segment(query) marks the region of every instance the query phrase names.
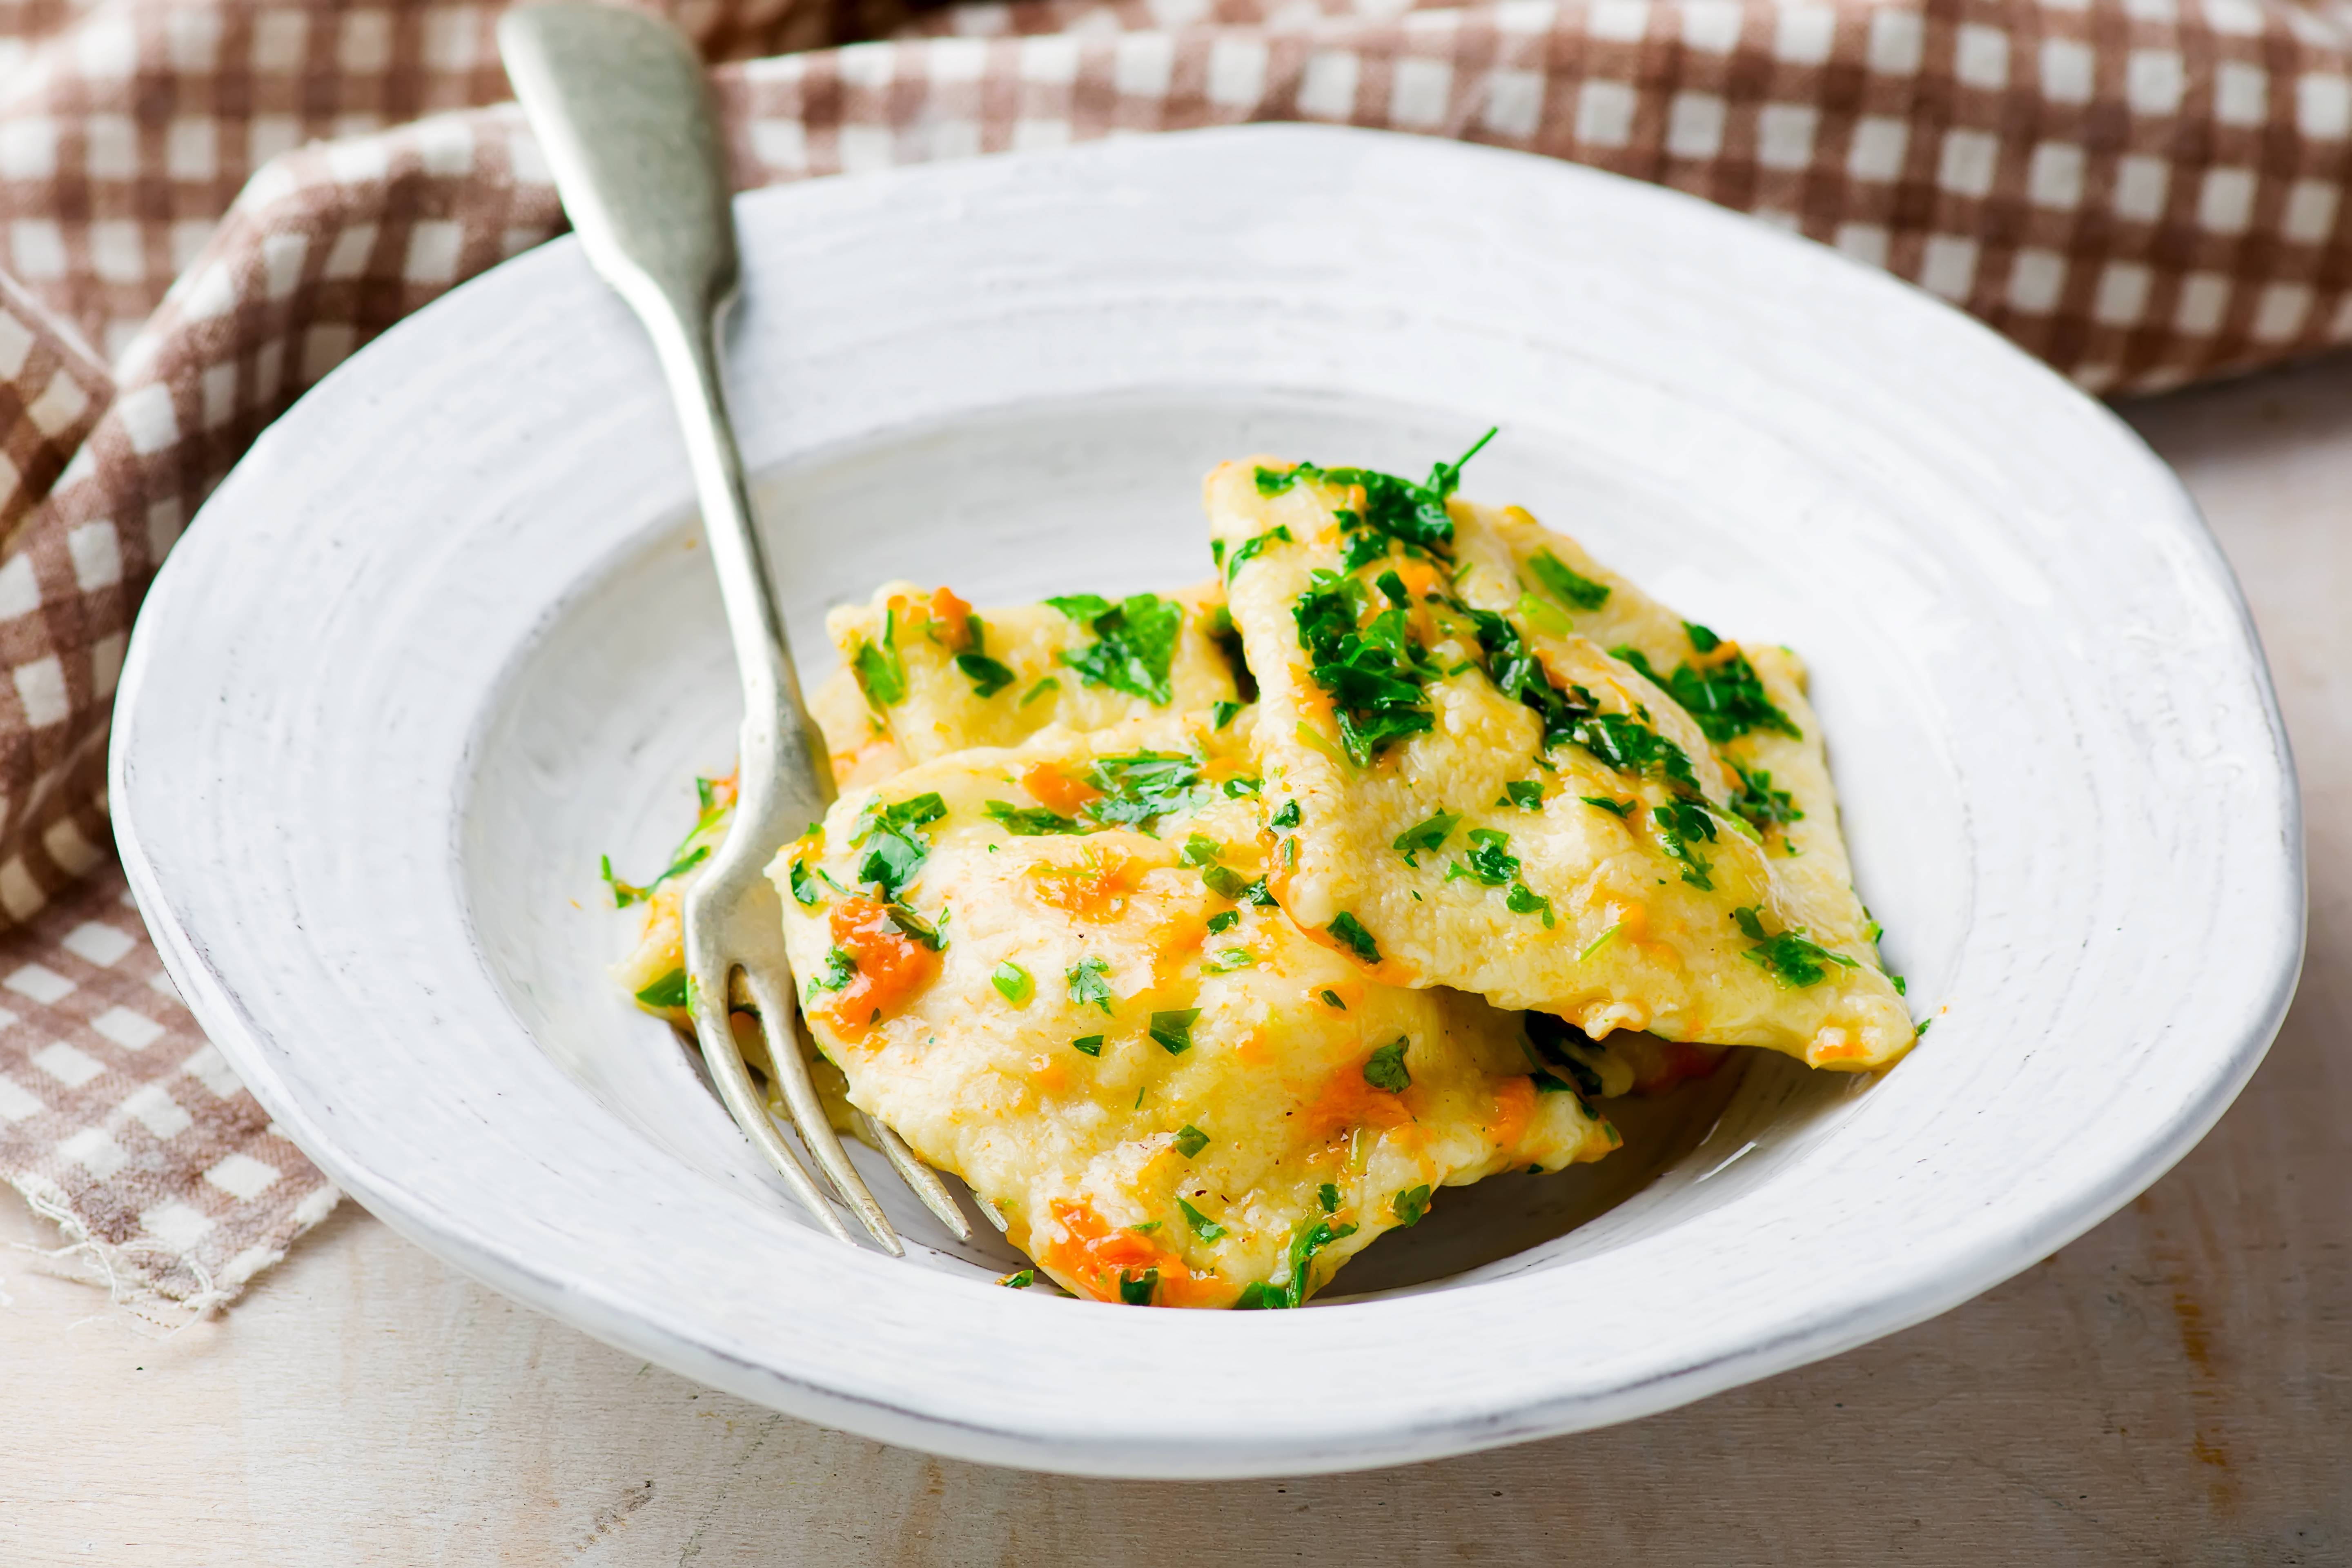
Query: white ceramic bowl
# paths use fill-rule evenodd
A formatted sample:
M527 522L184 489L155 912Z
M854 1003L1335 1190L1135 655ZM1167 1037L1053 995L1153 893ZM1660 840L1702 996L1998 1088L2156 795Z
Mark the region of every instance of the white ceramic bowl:
M906 1263L824 1238L772 1181L664 1030L632 1013L602 972L629 935L596 884L597 854L648 868L690 814L688 774L730 764L734 689L672 422L638 331L565 241L501 267L401 325L332 375L263 437L168 561L134 637L115 730L113 805L133 888L196 1015L285 1130L374 1214L490 1285L669 1367L787 1411L888 1440L1002 1464L1146 1477L1294 1472L1414 1459L1630 1418L1844 1349L1940 1311L2049 1253L2154 1181L2221 1114L2271 1039L2297 973L2303 912L2297 795L2262 659L2226 567L2176 482L2118 421L1964 317L1832 253L1677 195L1532 157L1373 133L1272 128L1152 138L763 191L740 203L748 281L732 353L736 406L804 669L826 668L821 610L893 574L949 581L976 603L1175 584L1207 573L1196 483L1216 459L1256 450L1415 470L1499 421L1466 491L1526 504L1687 612L1738 637L1786 640L1811 661L1862 886L1933 1034L1875 1087L1769 1059L1634 1129L1633 1149L1588 1173L1492 1182L1372 1250L1316 1310L1255 1315L1127 1310L993 1288L1003 1253L962 1254L904 1203Z

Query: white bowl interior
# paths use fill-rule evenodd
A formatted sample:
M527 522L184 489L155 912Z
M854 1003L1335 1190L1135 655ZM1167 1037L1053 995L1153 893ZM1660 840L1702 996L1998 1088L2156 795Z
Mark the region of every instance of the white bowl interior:
M616 1118L678 1160L715 1175L741 1173L747 1159L688 1048L629 1005L604 968L627 947L637 916L614 911L595 874L600 853L625 868L656 866L693 816L690 775L729 771L739 705L717 592L691 517L664 517L570 595L501 684L475 755L460 858L482 952L534 1038ZM1419 472L1478 433L1446 410L1238 389L1032 404L867 439L771 472L758 487L763 526L805 678L816 680L835 665L822 612L896 576L946 583L981 606L1081 590L1115 595L1192 582L1209 574L1199 481L1223 458L1262 452ZM1953 773L1928 723L1927 683L1906 651L1907 637L1868 608L1933 592L1927 582L1887 592L1903 561L1787 551L1816 491L1805 484L1759 487L1756 508L1731 514L1698 506L1645 463L1579 442L1570 432L1514 426L1472 466L1466 494L1528 506L1695 616L1744 639L1788 641L1816 665L1813 694L1832 737L1867 728L1873 746L1836 759L1862 890L1888 928L1887 956L1924 1000L1937 995L1971 898ZM1864 1081L1741 1053L1709 1083L1610 1107L1629 1143L1609 1161L1554 1175L1502 1177L1444 1197L1435 1222L1387 1237L1344 1272L1327 1303L1397 1289L1467 1283L1541 1243L1549 1264L1671 1227L1732 1188L1716 1179L1730 1163L1832 1135ZM868 1150L856 1150L894 1220L930 1263L1001 1274L1019 1257L983 1225L965 1246L919 1207ZM774 1202L766 1189L730 1183L726 1202Z

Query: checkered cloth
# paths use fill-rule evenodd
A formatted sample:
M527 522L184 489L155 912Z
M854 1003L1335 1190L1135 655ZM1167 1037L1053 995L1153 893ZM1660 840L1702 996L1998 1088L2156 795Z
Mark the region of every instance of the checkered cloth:
M2279 0L1034 0L920 10L888 0L679 0L675 15L715 59L740 185L1122 134L1276 118L1356 123L1526 149L1679 188L1809 236L1952 300L2093 391L2158 389L2352 340L2352 249L2344 201L2352 159L2352 5ZM333 1193L234 1082L170 990L107 852L103 755L110 700L142 589L210 487L299 392L401 315L562 226L543 163L511 107L492 44L495 5L314 0L0 0L0 1173L65 1227L72 1250L127 1290L204 1308L226 1300L332 1205Z

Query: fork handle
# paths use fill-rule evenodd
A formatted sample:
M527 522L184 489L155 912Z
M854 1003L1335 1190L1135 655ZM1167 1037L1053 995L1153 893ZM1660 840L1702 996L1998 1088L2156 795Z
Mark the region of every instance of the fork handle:
M824 735L807 715L752 516L741 460L727 416L715 324L735 298L740 276L723 154L702 64L677 29L644 15L599 5L563 3L509 11L499 22L500 50L589 261L636 313L649 336L676 405L746 700L738 816L775 844L789 840L835 796Z

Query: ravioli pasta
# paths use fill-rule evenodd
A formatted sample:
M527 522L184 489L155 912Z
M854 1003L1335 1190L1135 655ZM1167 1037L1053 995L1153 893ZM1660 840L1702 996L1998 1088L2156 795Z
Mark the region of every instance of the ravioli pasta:
M1683 619L1524 511L1457 500L1458 460L1424 480L1261 458L1221 466L1204 486L1215 581L1170 595L1076 595L977 612L950 589L895 582L827 618L843 665L814 699L842 795L771 868L820 1082L842 1126L852 1104L896 1130L924 1160L961 1178L1013 1244L1065 1290L1107 1302L1244 1309L1299 1306L1379 1235L1424 1222L1440 1191L1508 1171L1557 1171L1619 1146L1602 1103L1710 1072L1728 1047L1767 1047L1829 1069L1884 1068L1916 1037L1849 874L1823 740L1793 652L1740 645ZM726 826L729 784L705 781L697 829L652 884L614 883L616 901L647 905L642 940L619 973L641 1004L683 1025L677 900Z

